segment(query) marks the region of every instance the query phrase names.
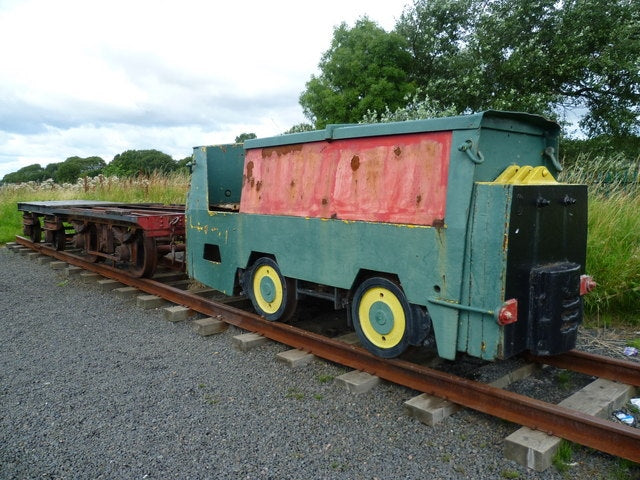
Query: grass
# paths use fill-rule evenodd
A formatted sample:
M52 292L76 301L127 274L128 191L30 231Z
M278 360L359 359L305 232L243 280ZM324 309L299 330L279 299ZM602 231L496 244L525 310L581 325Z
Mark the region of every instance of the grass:
M318 382L322 384L330 382L335 378L333 375L327 374L318 374L316 378Z
M560 370L556 373L555 378L556 382L561 389L567 390L571 387L573 375L573 372L569 370Z
M568 472L571 461L573 454L573 444L565 440L562 440L559 445L557 450L552 459L552 463L558 471L559 473L564 474Z
M581 157L560 179L565 182L587 184L589 188L589 211L587 255L586 269L598 284L597 288L584 298L589 326L600 327L627 325L636 326L640 324L637 306L640 302L640 212L640 157L633 161L620 157L598 158Z
M290 398L298 400L302 400L305 398L305 394L301 391L297 389L293 388L289 389L286 395L286 398Z
M501 477L507 479L516 479L520 477L520 474L516 471L510 470L506 470L501 472Z
M601 324L612 323L611 315L629 313L637 310L637 306L640 302L640 214L640 194L634 192L614 191L611 195L593 194L589 209L589 227L587 268L598 284L597 288L587 296L587 308ZM640 318L636 317L633 324L640 324Z

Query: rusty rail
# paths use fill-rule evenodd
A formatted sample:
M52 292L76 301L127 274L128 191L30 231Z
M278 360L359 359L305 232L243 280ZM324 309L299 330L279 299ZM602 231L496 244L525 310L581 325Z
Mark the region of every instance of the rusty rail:
M546 357L542 357L529 354L525 355L526 359L533 362L549 365L616 381L630 385L640 386L640 365L626 360L618 359L573 350L563 354Z
M397 359L387 360L376 357L360 348L285 324L266 321L256 315L222 304L217 303L150 279L133 278L109 266L85 262L80 257L52 249L40 244L34 244L22 237L16 237L17 243L105 276L182 305L209 316L222 316L225 322L246 330L253 331L273 340L311 353L319 357L378 376L383 379L426 393L438 396L472 409L560 437L614 455L636 462L640 462L640 430L527 397L511 392ZM569 356L566 361L570 361L573 356Z

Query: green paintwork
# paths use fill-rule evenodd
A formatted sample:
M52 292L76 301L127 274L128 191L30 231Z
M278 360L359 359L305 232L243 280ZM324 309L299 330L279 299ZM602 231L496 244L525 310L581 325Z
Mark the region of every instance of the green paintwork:
M241 153L236 146L198 147L194 149L194 169L187 204L187 262L189 274L199 281L228 294L233 294L238 285L238 270L246 268L251 254L255 251L274 256L284 276L345 289L352 289L359 271L364 270L397 275L409 302L427 307L431 317L439 354L443 358L454 359L458 350L487 359L501 357L502 331L493 314L504 301L504 283L511 186L479 183L492 181L510 164L545 166L556 176L557 171L550 157L543 153L549 146L557 150L558 126L537 116L502 112L487 112L471 116L374 125L329 126L326 130L246 141L245 148L267 147L328 139L453 130L444 227L434 227L327 219L244 214L235 212L208 210L208 190L234 185L233 192L237 192L242 178ZM220 251L220 263L203 259L205 243L217 245ZM219 168L219 161L230 167ZM217 193L210 198L221 200Z
M263 277L260 282L260 292L263 298L266 302L270 303L274 301L276 297L276 289L273 280L267 277Z
M462 294L463 304L484 306L486 310L495 310L504 300L507 252L507 237L513 185L476 184L470 216L469 238L465 255L467 259L464 276L467 280L463 285ZM458 350L467 352L471 355L483 358L492 359L500 356L500 347L502 340L502 331L497 322L494 314L475 312L461 312L459 321Z
M369 311L370 322L374 330L381 335L386 335L390 333L394 326L394 316L389 306L383 302L373 302Z
M205 152L206 158L201 160L200 157L193 159L196 163L193 167L194 171L200 171L202 164L198 165L197 161L207 161L207 182L208 202L213 205L232 204L236 204L240 202L242 186L242 179L244 164L244 147L240 144L232 144L219 146L215 148L207 148Z

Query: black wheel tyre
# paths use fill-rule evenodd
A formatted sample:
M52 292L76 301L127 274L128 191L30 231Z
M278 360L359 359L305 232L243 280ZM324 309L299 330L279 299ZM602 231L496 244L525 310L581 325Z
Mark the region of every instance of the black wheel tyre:
M296 309L297 301L295 281L282 275L277 264L272 258L262 257L256 261L248 271L245 277L245 289L257 313L270 321L279 320L285 322L290 320Z
M373 354L385 358L393 358L398 356L408 349L412 318L412 309L400 287L388 279L380 277L374 277L364 281L355 291L351 305L351 311L354 327L362 345Z
M157 265L158 256L156 246L156 242L154 238L148 237L141 235L134 242L132 249L131 267L130 271L131 275L138 278L143 277L151 277L155 272Z

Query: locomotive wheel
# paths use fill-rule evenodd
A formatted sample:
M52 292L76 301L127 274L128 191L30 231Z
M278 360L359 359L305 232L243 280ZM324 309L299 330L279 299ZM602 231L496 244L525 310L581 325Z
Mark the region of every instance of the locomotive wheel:
M271 321L280 320L284 322L288 321L295 311L297 301L295 289L295 281L282 275L276 262L270 258L264 257L257 260L248 273L247 288L249 297L256 311L267 320Z
M356 332L363 346L372 353L383 358L394 358L404 352L409 345L409 329L412 316L410 305L400 287L388 279L380 277L374 277L364 281L355 291L351 307L352 318Z
M152 276L156 269L157 263L157 256L156 242L154 238L143 236L145 235L140 235L133 243L131 246L132 251L131 260L131 267L130 271L133 276L138 278L143 277L148 277Z

